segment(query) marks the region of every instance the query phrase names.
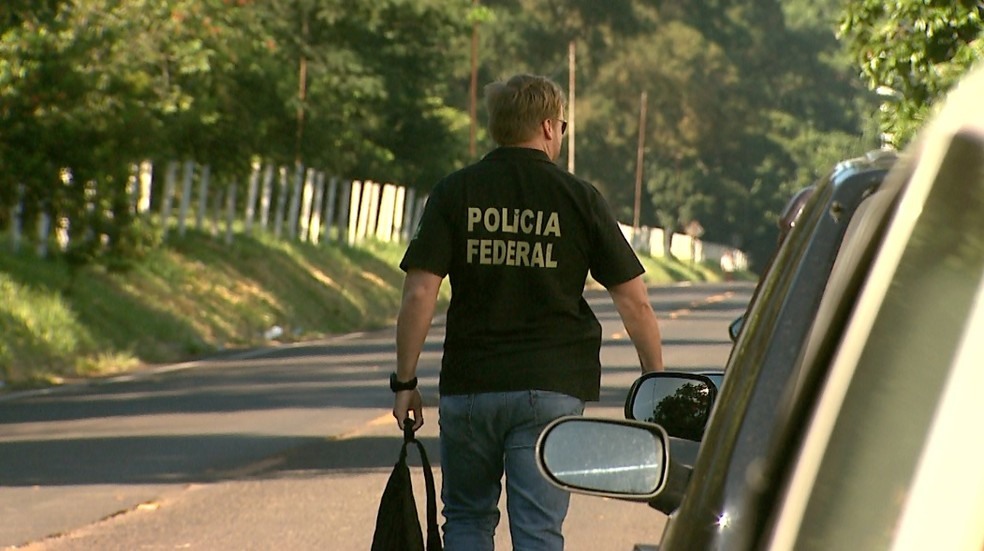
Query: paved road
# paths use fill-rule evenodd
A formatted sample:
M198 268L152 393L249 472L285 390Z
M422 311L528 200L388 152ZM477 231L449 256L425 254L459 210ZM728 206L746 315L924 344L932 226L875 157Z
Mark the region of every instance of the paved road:
M233 550L250 549L368 549L379 498L400 447L400 435L389 411L392 401L385 382L395 360L392 329L160 368L52 392L0 396L0 547L38 550L167 549ZM686 369L722 366L730 349L725 327L746 305L752 287L744 283L653 288L652 299L661 318L668 367ZM640 542L656 543L666 517L642 504L574 495L565 531L569 550L625 550ZM638 361L606 293L589 293L589 298L604 327L602 400L587 407L586 415L621 417L625 391L638 374ZM436 323L421 360L420 375L425 402L425 425L420 435L438 472L436 389L443 325ZM510 548L505 516L496 537L500 548ZM414 468L418 507L424 505L422 475Z

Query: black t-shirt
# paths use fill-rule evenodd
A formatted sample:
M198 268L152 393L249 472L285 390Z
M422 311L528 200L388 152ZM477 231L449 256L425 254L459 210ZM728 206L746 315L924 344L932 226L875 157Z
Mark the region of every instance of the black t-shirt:
M586 400L599 399L601 327L582 295L588 272L605 287L621 284L645 272L605 200L593 186L558 167L544 152L527 148L505 147L494 150L478 162L444 178L434 188L400 266L404 270L415 268L450 277L451 290L440 382L441 395L535 389L557 391Z

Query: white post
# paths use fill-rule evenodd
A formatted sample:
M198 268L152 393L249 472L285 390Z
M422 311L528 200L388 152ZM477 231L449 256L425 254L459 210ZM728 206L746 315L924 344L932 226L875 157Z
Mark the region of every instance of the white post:
M302 198L299 223L300 232L299 237L302 242L306 242L309 236L311 217L311 213L314 191L314 184L316 175L314 168L308 168L306 174L303 186Z
M348 232L351 209L353 182L350 180L345 180L340 183L340 191L341 195L337 204L337 211L338 223L336 224L337 232L337 241L344 243L348 243Z
M46 209L46 205L42 202L42 207L38 217L37 230L38 241L37 246L37 255L43 259L47 256L51 222L50 216Z
M69 245L70 238L69 234L72 221L66 216L53 213L54 221L54 228L55 240L60 251L65 252ZM70 188L74 186L74 177L70 168L62 168L59 175L62 185ZM83 187L83 194L87 201L86 207L89 208L89 198L87 193L88 185Z
M403 186L397 186L396 188L393 212L394 219L393 230L393 239L398 242L402 240L404 232L404 218L406 198L406 188Z
M414 232L416 231L416 227L419 225L428 197L427 195L423 195L416 199L416 203L414 211L412 227L414 228Z
M287 232L288 230L288 237L293 240L297 237L299 213L300 209L302 189L304 177L304 169L303 165L297 164L294 177L294 184L290 201Z
M228 191L226 207L226 223L225 242L227 245L231 245L233 238L233 224L235 216L235 208L238 183L233 181Z
M415 219L415 212L414 208L415 204L416 192L416 188L409 188L406 192L406 198L404 204L404 213L403 218L404 222L403 227L403 241L408 242L416 228L413 223Z
M336 197L338 185L338 178L333 176L330 180L327 191L327 196L324 207L324 223L325 227L324 234L326 241L332 240L332 230L335 224L336 201Z
M85 223L86 229L83 239L86 241L97 239L94 224L96 213L96 200L97 190L94 181L89 181L84 185L85 213L87 219Z
M288 176L286 167L280 167L279 174L277 200L277 204L275 212L274 227L274 234L276 238L280 238L282 233L283 221L285 213L287 196L288 184L287 180Z
M650 234L648 245L648 252L651 257L661 257L666 256L664 249L664 230L661 228L653 228Z
M199 194L198 207L196 210L196 228L200 230L204 231L204 223L207 211L207 198L209 193L210 179L210 165L203 166L199 184Z
M372 183L366 233L367 237L374 239L377 237L378 222L380 203L380 197L382 186L377 182L372 182Z
M251 232L253 220L255 215L255 205L258 191L260 171L261 166L258 160L253 160L251 167L251 172L248 184L247 199L245 209L245 214L244 231L247 233Z
M194 173L194 163L191 161L185 161L184 166L182 191L179 209L179 217L178 221L179 235L183 236L185 234L188 211L190 206L192 190L192 186Z
M394 222L394 214L396 199L396 189L394 185L390 184L386 184L382 186L381 198L379 205L376 229L376 238L385 242L392 242Z
M98 210L98 202L95 198L99 191L99 187L96 181L91 180L86 184L91 186L91 195L93 203L92 208L96 213L95 217L101 220L108 220L112 221L115 216L112 206L107 203L101 211ZM94 233L102 246L105 247L110 243L110 235L105 232L100 233Z
M370 209L373 202L373 191L374 185L372 181L364 181L362 187L361 199L357 219L357 229L355 239L355 243L360 243L367 237L370 218Z
M19 252L22 237L23 219L22 221L23 211L23 198L25 189L23 184L18 184L15 200L10 212L11 222L11 247L14 252Z
M127 180L126 189L126 193L128 200L128 207L131 213L136 213L139 199L139 180L140 164L134 164L130 166L130 173Z
M165 178L165 187L163 196L161 216L162 235L165 239L168 232L169 220L171 216L172 203L178 167L177 161L171 161L168 165Z
M213 195L212 213L210 227L210 235L214 237L218 236L222 217L223 201L223 197L226 192L219 185L219 189Z
M274 172L274 166L271 162L266 167L264 172L260 202L260 222L261 226L265 231L268 226L269 216L269 212L271 201L273 176Z
M139 164L139 186L138 197L136 205L136 211L139 216L149 211L151 204L151 193L153 177L153 164L148 159Z
M347 227L347 236L346 243L349 245L354 245L357 237L357 226L359 219L359 214L361 199L363 185L361 181L351 181L351 191L348 209L346 217L348 222Z
M314 194L314 198L311 215L311 224L309 238L310 242L316 245L320 242L320 238L322 229L322 217L321 217L325 186L325 174L322 172L317 172Z

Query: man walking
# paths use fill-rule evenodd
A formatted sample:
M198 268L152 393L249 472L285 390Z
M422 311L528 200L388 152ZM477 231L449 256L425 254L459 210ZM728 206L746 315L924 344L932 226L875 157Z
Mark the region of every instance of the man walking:
M416 366L432 320L443 277L450 277L451 291L440 379L440 434L443 482L444 539L447 550L492 550L499 517L498 503L505 474L509 523L515 550L563 550L562 526L568 507L570 494L554 487L537 471L533 448L544 425L561 416L582 413L585 401L599 400L601 326L582 295L588 274L607 288L638 353L643 373L663 369L659 327L641 276L645 271L621 232L608 204L594 187L555 165L566 129L564 93L557 84L541 76L519 75L486 87L489 130L498 147L476 163L445 177L433 189L418 227L400 265L406 274L397 330L397 370L389 380L395 395L393 413L399 424L412 412L417 430L424 422L420 395L416 387Z

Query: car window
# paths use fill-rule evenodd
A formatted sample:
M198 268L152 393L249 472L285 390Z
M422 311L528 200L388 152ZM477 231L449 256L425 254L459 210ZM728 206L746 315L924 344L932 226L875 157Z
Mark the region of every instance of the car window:
M953 142L899 258L899 262L866 338L856 337L861 347L853 373L844 387L827 386L821 407L837 408L835 401L841 396L843 401L828 425L821 414L812 422L806 447L821 451L814 466L815 474L804 497L799 523L792 549L885 549L891 547L900 527L899 520L912 487L919 460L924 453L955 355L968 336L965 331L984 272L984 155L984 151L975 139L958 137ZM800 463L811 463L809 453L805 453ZM866 329L853 323L848 330Z
M842 246L837 254L810 332L805 339L793 378L792 394L785 402L803 400L799 395L804 375L799 369L806 363L814 363L819 355L833 353L829 341L833 335L825 329L842 323L853 308L853 302L841 299L846 296L853 296L861 282L855 276L857 266L868 266L888 222L887 212L893 207L899 192L896 185L884 185L863 200L847 226Z

